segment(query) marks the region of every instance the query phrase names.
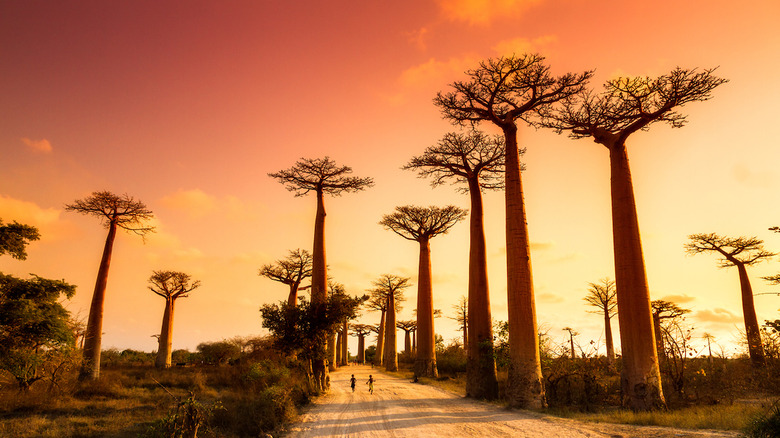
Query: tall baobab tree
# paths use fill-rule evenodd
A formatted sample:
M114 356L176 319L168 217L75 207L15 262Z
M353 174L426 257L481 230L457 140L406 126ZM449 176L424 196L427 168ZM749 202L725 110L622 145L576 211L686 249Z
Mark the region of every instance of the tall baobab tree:
M99 217L108 230L91 303L84 340L83 359L79 374L79 380L98 380L100 373L100 362L102 338L102 326L106 289L109 270L115 238L118 229L122 229L144 237L149 233L154 232L154 227L148 225L148 221L152 219L153 213L147 208L145 204L127 195L117 195L107 191L99 191L65 206L65 210Z
M328 157L313 159L303 158L296 162L294 166L268 175L281 183L298 197L303 196L311 192L315 192L317 205L316 210L312 259L312 271L311 302L318 312L323 312L327 299L327 270L324 232L326 213L324 205L324 195L338 196L344 193L357 192L373 186L373 179L349 176L353 172L349 166L339 166ZM327 371L325 357L325 344L319 347L320 353L312 361L313 372L318 389L322 390L326 388Z
M410 357L413 353L412 347L411 334L416 328L416 320L403 320L397 322L396 327L404 331L404 353Z
M686 253L693 255L706 252L710 252L718 254L722 257L719 261L719 268L736 267L738 271L741 291L742 307L750 359L754 367L764 367L766 363L757 317L754 304L753 293L746 267L759 263L777 255L764 249L762 240L755 237L745 237L731 238L712 233L708 234L694 234L689 236L689 242L685 245Z
M169 368L171 365L173 321L174 313L174 306L177 299L187 297L189 293L200 286L200 281L193 281L190 275L182 272L155 270L149 280L150 285L148 286L151 291L165 299L165 306L160 335L158 339L159 343L155 366L158 368Z
M505 171L507 281L509 340L510 357L507 397L510 406L538 408L545 406L539 350L528 231L521 175L520 151L518 147L518 119L531 124L538 113L549 111L549 106L580 92L591 77L591 72L553 77L542 56L534 54L489 59L480 63L478 68L465 72L469 79L452 83L453 91L437 94L434 104L440 108L445 118L460 126L467 124L475 125L482 121L491 123L502 130L506 144Z
M278 260L272 264L267 264L262 266L259 271L259 275L284 284L289 286L288 305L293 306L297 306L297 297L298 291L308 288L310 286L301 287L301 283L312 275L312 257L308 251L300 249L291 250L285 259Z
M501 136L491 137L478 131L472 131L466 134L448 133L434 146L428 147L421 156L414 157L403 169L417 170L420 176L431 178L434 187L449 181L462 183L461 191L469 193L471 202L470 223L468 309L471 337L467 344L464 336L464 347L467 352L467 368L466 395L476 398L493 399L498 396L492 326L487 269L487 256L485 239L482 191L488 189L500 189L504 187L504 172L505 142Z
M365 336L372 331L370 325L362 324L354 324L351 326L352 330L352 335L358 337L357 363L361 364L365 363Z
M588 312L602 314L604 318L605 330L605 339L607 354L607 359L610 365L614 365L615 359L614 345L611 326L611 319L616 315L617 301L615 282L607 278L603 278L597 283L589 283L589 288L586 295L583 299L591 306L598 308L598 311L590 311Z
M690 312L690 309L681 308L676 304L670 301L662 300L652 300L651 304L654 332L656 340L656 347L658 358L666 358L666 347L664 341L664 332L662 324L663 320L672 320L682 316Z
M438 235L446 233L449 229L466 216L469 212L455 206L435 207L398 206L393 214L384 215L379 224L408 240L416 241L420 247L419 263L418 268L417 326L419 334L414 370L415 376L438 377L435 353L435 337L433 320L434 316L430 248L430 239Z
M711 91L726 81L713 75L711 70L700 71L677 68L670 73L656 78L618 78L607 81L603 93L584 92L575 98L566 100L561 110L548 123L559 132L568 131L573 139L590 137L597 143L606 147L609 153L615 272L623 363L621 382L624 406L637 410L648 410L665 406L652 326L649 294L632 180L627 154L626 141L631 134L641 130L647 130L654 123L665 122L674 127L683 127L687 117L676 110L689 102L709 100Z
M374 288L369 291L370 296L375 296L386 302L385 308L383 353L385 366L387 371L397 371L398 366L397 357L396 328L396 314L400 307L400 303L404 300L403 295L403 291L411 286L410 278L389 274L383 274L373 282Z

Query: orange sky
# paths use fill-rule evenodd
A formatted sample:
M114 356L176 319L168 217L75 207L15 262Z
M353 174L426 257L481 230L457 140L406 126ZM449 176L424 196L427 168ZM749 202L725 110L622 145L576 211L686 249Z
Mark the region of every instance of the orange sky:
M376 224L398 204L469 206L467 197L448 187L434 188L399 168L453 128L430 101L481 59L530 50L544 54L555 73L596 68L595 88L613 75L655 76L680 67L713 67L730 82L715 90L713 100L686 106L689 124L680 130L658 125L629 139L629 147L652 298L671 298L694 311L689 318L699 335L710 331L729 353L742 319L736 270L717 269L715 256L685 256L686 235L705 231L764 238L769 250L780 251L780 236L766 230L780 222L777 136L773 132L779 108L780 5L776 1L620 2L593 0L292 1L190 1L36 1L0 2L0 218L38 226L44 237L30 246L28 261L0 258L0 271L64 279L79 286L68 307L85 318L106 233L95 219L64 212L63 205L99 189L131 194L155 211L158 232L145 242L127 233L117 238L107 292L104 347L155 349L164 304L145 287L153 269L188 271L204 285L177 305L173 348L194 348L199 342L261 333L258 306L286 298L286 287L257 276L257 269L296 248L312 247L314 198L295 198L266 174L291 166L297 158L329 156L377 182L369 191L326 200L329 275L359 295L383 272L416 277L417 247ZM539 322L562 341L564 325L580 331L582 344L603 338L600 317L587 313L582 299L589 283L613 274L606 149L594 143L521 127L520 142L527 147L525 181ZM465 222L432 242L435 306L453 317L452 305L466 292L467 228ZM502 193L486 194L486 220L494 318L506 319ZM758 277L780 272L777 259L749 270L756 293L775 291ZM756 296L759 321L778 318L778 296ZM456 337L454 321L443 317L435 323L446 340ZM415 293L412 289L399 319L411 319ZM378 323L378 314L366 313L361 322Z

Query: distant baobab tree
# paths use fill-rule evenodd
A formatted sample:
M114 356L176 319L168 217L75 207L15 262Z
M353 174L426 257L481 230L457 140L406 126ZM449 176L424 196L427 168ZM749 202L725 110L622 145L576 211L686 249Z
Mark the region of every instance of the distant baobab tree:
M280 182L290 191L294 192L296 196L303 196L311 192L315 193L317 202L312 257L312 270L311 303L316 312L322 312L327 300L327 270L324 231L326 213L324 205L324 195L338 196L344 193L357 192L373 186L373 179L348 176L353 170L347 166L339 166L330 157L311 159L303 158L298 161L291 168L274 173L268 175ZM317 388L321 390L326 389L326 382L327 372L325 358L325 345L320 346L321 354L312 359L313 372Z
M284 284L289 286L288 304L294 307L297 305L297 296L298 292L311 286L301 287L301 283L312 275L312 259L311 254L307 251L302 249L290 250L287 257L270 264L263 265L259 271L259 275Z
M99 217L108 230L107 236L98 272L90 308L84 341L83 360L79 374L79 380L98 380L100 373L100 363L102 336L102 326L106 288L114 241L118 228L137 234L143 238L149 233L154 231L154 227L147 225L153 214L143 203L127 195L116 195L107 191L99 191L65 206L65 210Z
M4 225L2 219L0 219L0 255L10 254L12 258L20 260L25 260L27 256L26 249L27 245L32 241L39 240L40 236L38 229L36 227L19 223L15 221L13 223Z
M165 299L165 306L160 335L158 339L159 344L157 356L155 362L156 368L169 368L171 365L174 306L177 299L187 297L189 293L200 286L200 281L193 281L190 275L182 272L155 270L149 280L150 285L148 286L151 291Z
M365 336L371 332L371 326L364 324L352 324L352 335L358 337L357 363L361 364L365 363Z
M576 359L576 353L574 339L573 341L574 336L578 336L579 332L575 331L573 328L569 327L565 327L561 330L567 331L569 333L570 337L570 349L571 359Z
M449 181L463 183L461 190L469 194L471 203L470 225L468 309L471 337L467 344L464 336L464 347L468 353L466 391L467 396L484 399L495 399L498 395L491 315L487 269L487 256L485 239L482 191L488 189L503 189L504 183L505 140L500 136L491 137L479 131L473 130L465 134L448 132L437 144L426 149L423 155L415 157L403 168L417 171L421 177L431 177L433 187Z
M464 296L461 296L458 301L457 304L452 306L456 312L456 316L449 319L453 319L459 324L459 328L463 334L463 341L464 349L467 348L468 342L468 333L469 329L468 318L468 298Z
M605 327L605 338L607 354L607 359L610 365L614 365L615 359L614 345L611 326L611 320L617 313L617 297L616 293L615 282L607 278L603 278L597 283L589 283L589 287L587 295L583 298L589 305L600 309L597 311L588 311L591 313L598 313L603 315Z
M721 256L719 267L737 267L740 284L743 315L750 359L754 367L766 367L766 361L754 304L753 293L749 278L745 267L759 263L777 255L764 249L762 240L755 237L745 237L731 238L711 233L709 234L694 234L689 236L689 242L685 245L686 253L693 255L706 252L716 253Z
M374 364L381 365L385 363L385 348L387 336L387 318L389 301L387 293L384 289L376 287L376 282L375 287L367 291L369 298L366 305L370 310L380 311L380 323L374 327L377 334L376 353L374 357ZM403 290L399 289L394 292L394 314L401 310L400 304L405 300L403 296Z
M509 340L510 358L507 397L510 406L539 408L545 405L538 340L529 240L521 174L520 152L517 139L518 119L533 124L536 114L547 112L551 105L580 92L591 77L591 72L553 77L542 56L532 54L489 59L481 62L477 68L466 72L468 80L451 83L453 90L447 93L438 93L433 103L439 107L445 118L460 126L489 122L501 128L506 143L505 169L507 280Z
M385 367L387 371L397 371L398 367L397 356L396 327L396 311L400 309L400 302L404 300L403 295L403 291L411 286L410 278L389 274L383 274L373 282L374 288L369 291L371 296L377 296L386 301L386 308L384 324L384 331L383 354Z
M662 322L665 320L672 320L682 316L690 312L690 309L685 309L670 301L662 300L651 300L651 305L657 353L659 358L666 358L666 348L664 340L664 332Z
M433 298L430 250L430 239L438 235L446 233L449 229L466 216L468 212L455 206L437 207L397 206L395 212L384 216L379 224L408 240L416 241L420 245L417 304L417 326L419 335L417 341L417 352L415 360L414 372L416 376L433 377L438 377L438 371L436 366Z
M411 338L411 334L416 328L416 320L403 320L396 323L396 327L404 331L404 353L410 356L413 354L413 350Z
M563 102L562 109L548 120L548 125L560 132L569 131L572 138L591 138L609 150L615 271L623 362L622 381L623 405L635 410L646 410L665 407L665 401L662 390L651 317L650 300L638 222L633 186L627 153L626 142L629 136L658 122L665 122L674 127L683 127L687 117L676 110L689 102L709 100L711 91L726 81L713 75L711 70L700 71L677 68L670 73L656 78L618 78L607 81L603 93L584 92Z

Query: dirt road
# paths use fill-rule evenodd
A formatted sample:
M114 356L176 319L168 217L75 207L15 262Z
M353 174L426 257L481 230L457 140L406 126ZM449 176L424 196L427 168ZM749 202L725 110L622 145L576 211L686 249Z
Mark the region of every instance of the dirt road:
M546 417L533 413L506 409L486 403L474 401L427 385L416 384L380 373L368 366L350 366L331 373L331 390L303 415L300 422L292 426L288 436L292 438L329 437L540 437L548 438L567 437L691 437L715 436L730 437L737 434L684 431L664 428L652 428L583 423ZM370 373L376 380L374 394L369 394L366 382ZM350 374L357 378L357 387L354 393L350 389Z

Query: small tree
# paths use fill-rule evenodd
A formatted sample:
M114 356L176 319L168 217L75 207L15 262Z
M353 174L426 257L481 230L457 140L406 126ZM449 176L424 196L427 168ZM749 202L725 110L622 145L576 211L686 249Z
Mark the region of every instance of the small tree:
M430 238L445 233L453 226L467 215L467 211L454 206L448 206L443 208L435 207L429 207L401 206L396 208L396 212L384 216L380 224L404 238L418 242L420 248L418 281L417 320L417 326L419 331L418 350L416 355L414 371L416 376L438 377L435 355L435 336L433 320L434 316L430 251Z
M404 353L410 357L413 353L413 349L411 337L412 332L416 329L416 320L404 320L402 321L398 321L396 325L398 329L404 330Z
M292 306L297 306L297 297L298 291L309 287L301 287L301 283L312 275L312 257L308 251L299 249L289 251L287 258L279 260L272 264L267 264L262 266L259 271L259 275L284 284L289 286L288 304Z
M745 268L764 261L777 254L764 250L763 241L754 237L746 237L730 238L711 233L709 234L694 234L689 236L689 242L685 245L686 253L693 255L708 252L716 253L722 257L719 261L719 267L723 268L735 266L738 270L741 292L743 314L748 344L749 353L753 367L764 367L766 363L754 304L752 288Z
M152 219L153 215L146 205L125 194L120 196L107 191L93 192L91 196L67 205L65 210L99 217L108 229L108 233L104 247L91 303L84 343L82 366L79 375L79 380L95 380L99 378L102 337L102 326L106 288L114 241L116 236L117 229L122 229L144 237L149 233L154 231L154 227L147 225L148 221Z
M576 353L574 340L574 336L578 336L580 334L572 328L570 327L564 327L563 330L568 332L570 336L570 351L571 359L576 359Z
M187 297L189 293L200 286L200 281L192 281L191 276L183 272L171 271L154 271L149 280L150 285L148 286L151 291L165 299L165 306L160 335L158 339L159 345L155 365L158 368L169 368L171 365L173 322L175 300Z
M590 313L600 313L604 316L606 346L608 362L613 365L615 361L615 357L614 346L611 327L611 320L617 313L617 299L615 286L615 282L607 278L603 278L597 283L589 283L588 293L583 299L590 305L599 309L598 311L593 311Z
M681 308L676 304L672 302L663 300L653 300L651 304L657 352L659 358L665 358L667 349L665 344L664 329L664 321L670 321L675 320L690 312L690 309Z
M55 352L65 351L73 346L74 340L69 323L70 314L59 301L62 297L71 298L75 292L75 287L60 280L51 280L35 276L30 279L22 279L0 273L0 369L5 370L15 378L20 390L28 390L33 383L44 377L40 372L45 363L55 356Z
M385 308L386 308L384 324L384 363L387 371L397 371L398 366L397 357L396 332L396 314L400 307L400 303L404 300L403 295L403 291L411 286L410 278L389 274L383 274L373 282L374 288L369 290L370 296L375 297L386 302Z
M468 345L468 300L466 296L461 296L456 305L451 306L456 311L455 318L449 318L455 320L459 324L458 329L462 331L463 335L463 344L465 349Z
M2 219L0 219L0 255L9 254L14 258L21 260L25 260L27 256L26 247L32 241L39 240L40 236L38 229L35 227L19 223L15 221L10 224L4 225Z
M369 178L362 178L347 176L353 172L349 166L339 166L328 157L320 159L310 159L302 158L291 168L274 173L267 174L281 183L290 191L294 192L296 196L303 196L311 192L315 193L317 201L312 258L312 271L311 302L313 306L324 306L327 299L327 270L324 231L326 214L324 203L324 194L338 196L344 193L357 192L373 186L373 180ZM318 355L312 363L316 384L319 390L324 390L326 386L327 369L324 355ZM327 343L323 342L319 347L324 351Z

